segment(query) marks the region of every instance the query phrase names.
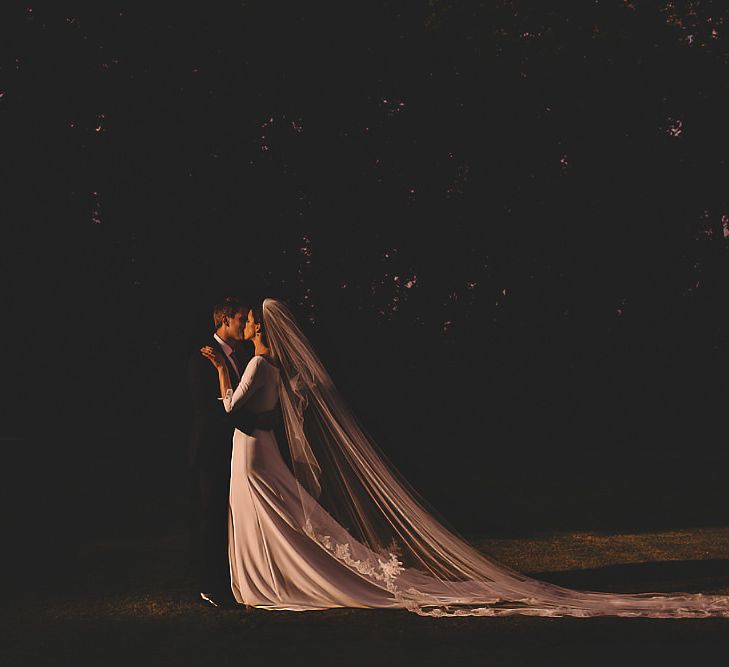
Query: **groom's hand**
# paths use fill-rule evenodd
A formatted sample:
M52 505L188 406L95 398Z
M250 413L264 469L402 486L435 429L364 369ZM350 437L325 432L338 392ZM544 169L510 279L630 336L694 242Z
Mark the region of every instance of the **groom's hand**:
M281 417L279 409L274 409L274 410L258 414L256 417L255 428L262 430L271 430L276 427Z

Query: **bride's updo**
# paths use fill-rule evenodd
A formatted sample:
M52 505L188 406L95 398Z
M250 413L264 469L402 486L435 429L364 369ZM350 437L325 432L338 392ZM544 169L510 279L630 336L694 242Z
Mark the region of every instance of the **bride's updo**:
M260 324L260 329L261 341L265 346L269 347L268 339L266 334L264 321L263 314L263 309L262 304L259 303L251 308L254 324Z

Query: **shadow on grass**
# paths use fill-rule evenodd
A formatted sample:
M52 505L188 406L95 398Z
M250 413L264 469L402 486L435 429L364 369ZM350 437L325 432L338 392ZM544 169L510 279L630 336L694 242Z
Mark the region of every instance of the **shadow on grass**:
M183 606L182 613L132 616L109 609L105 615L56 620L37 615L21 630L16 619L12 633L2 639L7 658L2 665L131 665L311 665L446 665L459 664L522 665L580 665L689 664L698 655L727 648L727 620L717 619L670 621L652 619L458 618L443 619L423 618L404 611L364 610L336 610L302 613L257 611L250 615L236 610L217 611Z
M529 575L536 578L565 587L583 590L595 590L620 593L654 592L678 592L701 591L707 593L718 591L729 587L729 559L708 559L703 560L663 561L609 565L602 567L554 572L540 572Z
M194 579L187 562L185 537L177 534L145 539L114 539L78 549L75 558L55 563L53 577L29 579L17 597L6 597L0 612L0 665L6 666L79 665L176 665L346 665L448 665L453 664L544 665L688 664L701 655L729 649L729 619L527 618L424 618L404 611L343 609L301 613L210 609L197 600ZM726 548L726 528L669 534L580 539L580 535L492 543L497 556L509 556L510 563L521 562L532 576L572 588L618 592L708 592L729 587L729 560L720 556ZM652 561L615 564L628 546ZM691 554L707 554L707 560L690 560ZM25 572L35 572L36 565L28 561ZM580 561L593 567L574 568ZM40 571L51 572L49 562ZM560 562L569 568L557 572Z

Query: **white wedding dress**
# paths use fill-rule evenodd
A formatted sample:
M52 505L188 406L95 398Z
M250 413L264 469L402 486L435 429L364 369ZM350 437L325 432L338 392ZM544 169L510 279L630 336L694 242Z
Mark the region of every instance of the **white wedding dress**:
M385 588L374 585L365 578L356 574L319 543L306 534L306 520L301 509L300 494L305 493L281 456L273 431L256 429L251 437L236 428L233 441L229 513L229 557L232 590L237 602L268 609L287 610L308 610L338 607L402 607ZM254 356L248 364L237 388L223 400L227 411L245 405L247 411L258 413L273 410L278 402L279 370L261 356ZM345 540L344 531L331 520L331 532Z
M236 601L260 608L297 611L339 607L400 608L430 616L610 616L674 618L729 617L729 596L676 593L618 594L572 590L530 578L486 557L444 524L407 483L367 435L340 394L286 305L270 298L263 302L263 321L275 364L258 355L249 362L237 387L222 399L227 412L242 407L254 413L269 412L280 402L293 469L283 461L273 431L254 430L252 437L235 430L231 466L229 517L229 556L232 590Z

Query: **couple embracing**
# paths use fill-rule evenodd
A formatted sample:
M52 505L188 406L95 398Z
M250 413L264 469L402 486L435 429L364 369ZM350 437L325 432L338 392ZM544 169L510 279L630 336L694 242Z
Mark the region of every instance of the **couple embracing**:
M216 332L208 344L193 354L189 368L194 411L190 458L196 477L200 510L199 535L201 598L211 605L301 611L344 607L405 609L426 616L615 616L667 618L729 617L729 596L688 593L619 594L573 590L528 577L487 557L445 524L399 473L365 431L341 395L287 305L271 298L249 308L230 298L214 308ZM464 443L444 442L441 455L458 455ZM274 427L281 423L280 441L289 451L291 467L282 458ZM419 442L406 443L415 456L422 451ZM434 382L433 392L446 390ZM246 341L253 350L240 349Z
M210 605L225 607L233 605L228 556L228 524L233 436L237 431L252 436L255 428L270 430L276 417L275 411L259 414L243 409L228 413L221 402L218 373L209 360L214 351L226 367L232 381L239 383L252 352L245 343L254 339L261 340L252 329L252 310L235 297L228 297L213 307L215 331L205 348L206 355L196 350L189 360L188 381L192 402L192 424L189 455L189 463L193 473L195 514L194 539L201 599Z

